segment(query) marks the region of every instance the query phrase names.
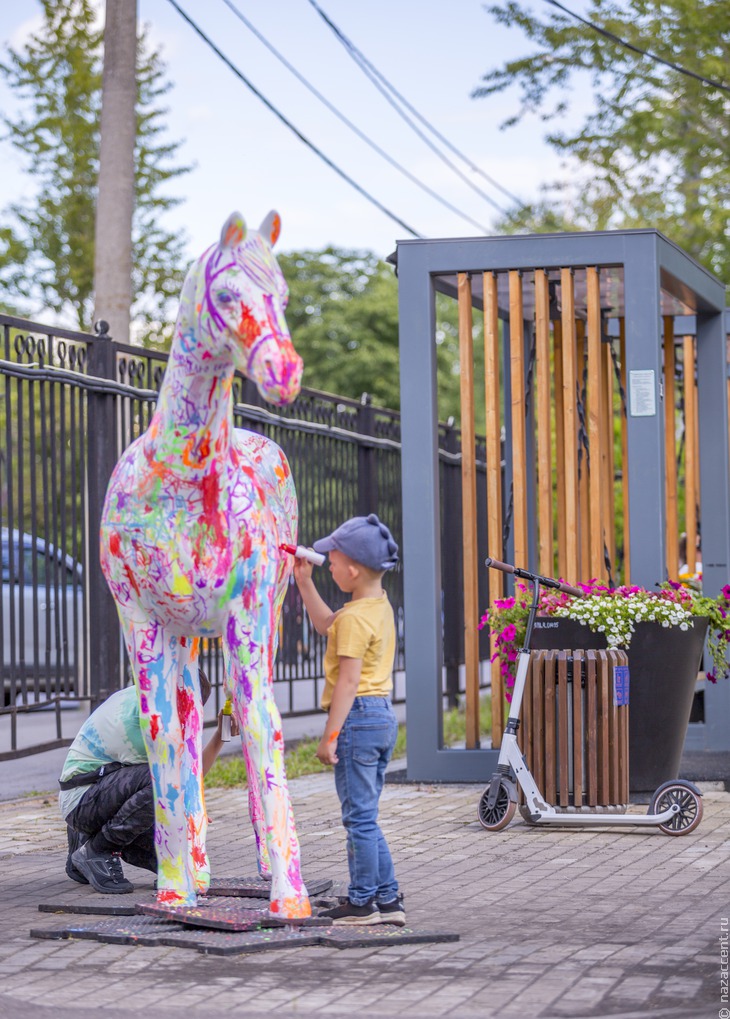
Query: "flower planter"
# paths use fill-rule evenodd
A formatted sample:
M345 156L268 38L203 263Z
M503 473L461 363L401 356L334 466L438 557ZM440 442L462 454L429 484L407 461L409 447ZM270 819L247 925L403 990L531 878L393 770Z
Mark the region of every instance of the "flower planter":
M707 629L707 620L696 616L694 626L685 631L677 627L664 627L658 622L641 622L637 624L628 652L630 676L629 697L629 780L631 794L650 794L663 782L677 778ZM607 646L605 636L574 620L543 616L537 618L532 636L531 647L535 649L601 649Z

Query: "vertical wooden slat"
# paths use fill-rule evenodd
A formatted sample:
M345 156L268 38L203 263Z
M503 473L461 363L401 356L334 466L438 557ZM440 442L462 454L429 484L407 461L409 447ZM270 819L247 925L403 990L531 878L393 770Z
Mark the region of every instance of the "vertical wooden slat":
M686 542L686 561L689 573L694 575L696 566L697 519L698 493L698 472L696 455L697 441L697 406L695 380L695 358L694 337L685 335L683 342L685 426L685 520Z
M538 550L539 571L544 575L552 576L554 568L553 553L553 539L551 429L550 374L550 331L548 278L546 272L538 269L535 273L536 371L537 468L538 472L537 497L538 501Z
M477 539L476 458L474 411L473 345L471 280L466 273L459 273L457 283L460 371L462 469L462 506L465 652L466 734L466 745L469 750L479 746L479 653L478 630L479 609L478 600L478 550Z
M586 787L589 804L596 805L598 801L597 760L597 689L596 666L596 651L587 649L585 661L585 693L587 726L586 731Z
M623 580L624 584L629 585L631 576L630 561L630 537L629 516L630 512L629 499L628 456L628 424L627 419L628 407L621 415L622 461L622 501L623 523L623 561L624 573ZM628 400L627 378L625 318L622 316L619 321L620 371L622 389Z
M603 549L605 524L602 512L603 502L601 495L602 479L605 475L603 445L601 439L601 378L600 365L601 343L600 280L598 269L589 266L586 270L587 300L587 363L586 425L590 455L590 469L588 481L589 575L604 581L606 577Z
M583 660L583 650L573 650L573 657L572 712L573 750L573 805L580 809L583 801L583 765L584 737L582 713L582 687L581 683Z
M589 477L590 450L586 451L579 443L577 454L579 464L578 507L579 531L579 542L578 573L579 577L586 580L595 575L590 572L590 535L591 531ZM575 322L576 334L576 362L578 385L582 391L584 376L587 372L585 324L581 318ZM585 405L584 407L584 428L585 426Z
M512 468L513 488L513 524L515 565L525 568L528 564L527 519L527 474L526 451L524 337L524 318L522 276L518 270L511 270L509 274L510 369L511 383Z
M487 502L487 534L489 554L500 560L504 558L502 544L501 424L499 336L497 278L494 273L484 272L483 277L484 307L484 344L486 427L486 480ZM499 660L493 660L491 669L492 747L500 746L504 725L504 694ZM491 604L503 594L503 573L498 570L489 570L489 600ZM495 634L490 632L490 659L496 651Z
M679 556L679 539L676 444L675 375L674 316L664 316L663 324L664 372L664 396L665 418L664 426L665 450L665 499L666 521L666 560L668 577L673 580L678 580Z
M608 745L609 767L609 804L620 804L619 793L619 709L615 702L615 687L614 672L617 662L617 654L615 650L610 649L605 653L608 663L609 688L608 693Z
M569 652L565 651L559 651L558 656L557 722L558 723L557 744L559 781L559 806L564 807L569 806L569 760L568 747L569 743L568 732L568 704L567 659Z
M554 378L555 420L555 438L557 533L557 565L559 577L567 578L567 564L566 559L567 549L565 500L565 421L563 385L563 360L562 321L556 320L553 324L553 356Z
M532 718L535 730L534 737L533 758L535 769L532 773L537 786L543 792L545 788L545 755L546 751L545 730L545 706L546 658L553 652L535 651L536 659L533 673L532 696Z
M602 348L603 400L602 425L602 446L606 453L603 485L604 489L604 517L612 569L612 578L616 583L616 525L614 495L614 471L615 467L614 446L614 379L611 342L603 342Z
M572 269L561 269L562 373L563 412L563 432L565 507L565 576L572 584L579 580L578 563L578 534L579 528L578 509L577 420L576 392L577 376L575 352L576 346L574 283Z
M608 739L609 721L609 696L608 692L609 680L608 662L605 651L598 651L597 656L597 683L598 687L597 736L598 778L598 804L607 806L610 802L609 775Z
M544 738L545 742L544 769L544 794L548 803L555 804L556 799L556 661L561 652L551 650L546 656L544 674Z

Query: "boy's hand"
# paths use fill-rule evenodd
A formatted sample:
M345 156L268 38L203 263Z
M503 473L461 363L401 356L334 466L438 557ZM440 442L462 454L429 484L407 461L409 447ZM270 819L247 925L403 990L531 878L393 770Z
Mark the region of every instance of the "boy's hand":
M240 735L240 728L236 717L231 713L228 717L230 718L231 730L231 737L236 737ZM222 720L225 714L222 707L217 716L217 734L220 739L222 736Z
M336 752L337 744L337 740L327 740L323 737L318 746L315 754L321 763L332 766L338 763L339 759Z
M294 567L293 571L295 580L298 584L305 581L311 580L313 572L313 564L307 560L299 557L294 557Z

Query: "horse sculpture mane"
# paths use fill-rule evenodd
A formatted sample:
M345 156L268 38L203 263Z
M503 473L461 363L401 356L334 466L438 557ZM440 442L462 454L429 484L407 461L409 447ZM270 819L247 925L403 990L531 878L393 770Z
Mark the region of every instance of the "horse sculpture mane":
M272 211L258 230L247 233L242 217L235 212L223 226L219 240L192 265L183 286L174 339L155 414L147 431L124 451L110 480L101 521L101 566L116 601L140 699L140 717L153 779L159 901L191 906L210 883L201 764L202 707L198 677L198 638L222 636L227 684L241 731L249 779L249 810L256 834L259 872L272 878L270 911L291 918L310 915L310 905L300 872L298 843L286 781L280 716L273 698L271 682L279 614L293 563L279 552L279 544L296 542L297 502L288 464L280 447L261 435L233 428L232 381L237 368L255 381L264 398L278 404L291 402L299 392L302 364L292 345L284 316L288 288L271 249L281 229L279 217Z

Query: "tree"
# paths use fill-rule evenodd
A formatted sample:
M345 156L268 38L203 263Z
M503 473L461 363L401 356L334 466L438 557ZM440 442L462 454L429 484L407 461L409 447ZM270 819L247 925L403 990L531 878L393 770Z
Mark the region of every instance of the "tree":
M278 260L289 286L289 302L286 317L296 348L305 361L305 385L357 399L364 392L370 393L375 404L396 408L399 402L397 285L392 268L379 260L370 252L329 247L322 251L303 251L280 254Z
M98 164L103 34L94 27L95 10L91 0L42 0L43 24L20 51L7 49L7 59L0 68L26 112L2 117L11 144L25 157L28 174L37 181L37 194L29 202L13 204L4 214L11 223L0 231L0 279L13 301L25 301L28 315L46 307L60 316L72 315L79 328L89 330L93 316L94 228ZM161 193L164 185L190 168L171 165L179 144L162 141L166 110L157 103L171 87L164 79L164 66L157 52L150 51L143 32L139 40L138 79L133 291L138 297L133 313L145 322L165 322L168 303L178 295L184 274L183 237L162 228L159 215L181 201Z
M135 144L137 131L136 114L137 0L106 0L100 126L99 167L95 224L95 252L94 275L95 300L94 319L108 321L111 334L119 339L129 338L132 302L132 229L135 201Z
M304 382L306 386L357 399L365 392L370 394L375 404L394 409L400 407L398 328L398 285L392 266L380 261L373 252L329 247L322 251L299 251L278 255L278 261L289 286L290 295L286 316L295 347L303 358L305 367ZM455 302L439 295L437 301L437 328L436 335L439 390L439 416L445 421L449 416L459 417L458 315Z
M579 165L577 195L566 214L575 227L596 229L645 227L658 228L723 279L730 280L730 238L727 227L730 204L730 170L726 156L730 145L730 96L723 90L630 49L555 9L543 20L515 0L489 6L488 12L504 25L521 29L536 47L529 55L510 61L483 76L484 85L474 90L474 97L490 96L516 85L521 101L518 109L502 126L507 127L533 113L548 121L564 116L569 106L567 91L571 83L593 89L595 107L577 130L551 131L545 138L557 150L575 158ZM727 85L730 62L730 10L725 0L591 0L585 20L626 42L702 77Z

